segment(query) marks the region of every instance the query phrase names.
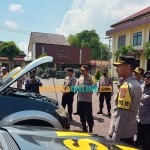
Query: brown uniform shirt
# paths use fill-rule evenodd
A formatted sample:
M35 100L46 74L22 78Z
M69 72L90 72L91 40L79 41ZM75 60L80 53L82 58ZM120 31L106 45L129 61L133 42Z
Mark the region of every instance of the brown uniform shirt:
M92 80L92 76L90 74L86 77L85 78L82 74L79 78L77 84L77 86L84 86L86 89L86 86L90 86L91 85L95 86L96 85L96 81L95 84ZM92 96L93 92L78 92L78 95L79 101L92 102Z
M118 94L121 89L123 90L120 86L120 88L118 91L118 92L114 98L115 100L114 108L113 108L111 120L109 132L109 135L112 136L112 140L115 141L120 141L120 139L125 138L130 138L137 134L137 122L136 117L138 112L140 101L142 94L141 86L139 84L136 79L132 76L133 77L129 77L123 85L127 83L129 84L129 91L131 99L131 105L129 109L122 109L117 107L118 105Z
M63 86L65 87L70 86L68 87L75 86L77 81L75 77L74 78L74 74L72 77L66 76L64 82Z

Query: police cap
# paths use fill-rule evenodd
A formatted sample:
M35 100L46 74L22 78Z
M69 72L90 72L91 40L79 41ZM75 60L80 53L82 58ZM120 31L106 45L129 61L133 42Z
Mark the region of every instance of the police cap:
M84 65L79 69L84 71L85 70L89 70L89 67L85 65Z
M132 56L120 56L118 60L116 61L118 62L116 62L112 65L117 66L123 64L130 64L135 66L136 62L136 59Z
M33 73L37 72L33 69L33 70L30 71L30 74Z
M67 68L67 72L74 72L74 69L72 68Z
M1 71L2 70L6 70L7 72L7 68L6 67L2 67Z
M144 79L146 77L150 77L150 71L148 71L143 75Z
M104 71L108 71L108 69L106 68L104 69L102 70Z
M144 69L137 67L136 68L134 71L135 73L142 74L143 75L145 71Z

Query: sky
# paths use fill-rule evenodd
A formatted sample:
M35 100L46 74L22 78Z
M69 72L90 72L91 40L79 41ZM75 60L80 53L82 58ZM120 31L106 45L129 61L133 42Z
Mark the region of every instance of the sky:
M0 0L0 7L1 5L0 14L0 41L14 41L18 46L22 50L27 54L29 41L31 32L40 32L56 34L63 34L67 38L71 34L75 34L84 30L90 30L95 29L99 35L102 42L108 43L108 39L105 39L106 35L105 36L106 31L110 29L110 25L111 25L149 6L150 6L150 0Z

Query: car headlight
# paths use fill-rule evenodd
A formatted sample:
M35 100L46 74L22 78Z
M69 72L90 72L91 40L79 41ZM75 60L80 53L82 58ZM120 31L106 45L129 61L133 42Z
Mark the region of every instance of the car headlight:
M66 112L62 106L61 104L59 108L59 109L54 110L59 114L59 115L63 117L67 117L67 113Z

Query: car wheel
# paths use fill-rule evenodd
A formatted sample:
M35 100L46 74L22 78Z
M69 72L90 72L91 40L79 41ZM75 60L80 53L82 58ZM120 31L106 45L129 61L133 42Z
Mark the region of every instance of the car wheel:
M36 126L49 127L54 127L54 126L47 122L42 120L30 119L32 120L24 120L16 123L13 125L23 125Z

